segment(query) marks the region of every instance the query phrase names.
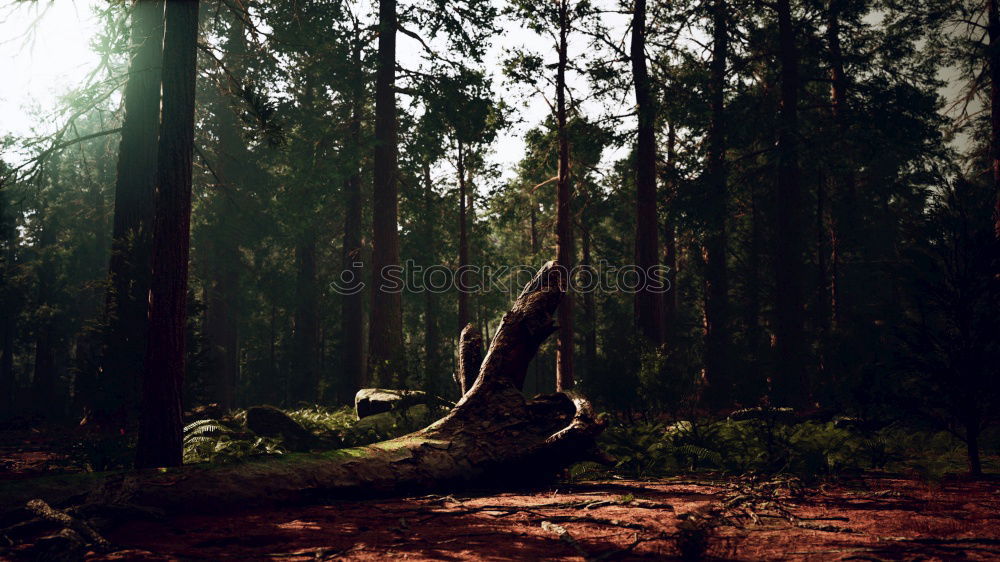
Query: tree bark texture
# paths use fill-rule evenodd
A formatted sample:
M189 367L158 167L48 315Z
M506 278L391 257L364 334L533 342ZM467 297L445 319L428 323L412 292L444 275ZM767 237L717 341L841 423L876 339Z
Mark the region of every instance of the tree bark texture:
M656 110L646 62L646 0L636 0L633 13L630 53L638 118L637 133L635 180L636 186L636 220L635 247L636 265L646 276L659 265L659 250L656 173L656 143L655 132ZM635 294L635 316L639 331L651 345L659 345L663 341L662 318L662 294L651 286L651 279L644 278L645 282Z
M150 280L151 238L157 170L158 134L160 123L160 98L164 24L164 2L160 0L136 0L132 13L129 73L124 92L124 116L118 157L112 233L112 249L106 298L106 341L100 367L96 377L95 403L91 405L96 421L107 429L116 431L134 422L135 408L139 400L140 378L134 375L140 372L145 358L148 325L147 302Z
M140 468L179 466L182 461L182 386L185 369L185 338L190 229L197 37L199 0L174 0L167 3L165 21L162 104L152 249L152 279L149 295L149 330L142 390L139 435L136 453L136 466Z
M369 360L369 386L383 386L400 380L404 369L401 292L392 289L393 281L386 275L388 267L398 267L400 263L400 247L398 230L397 123L395 100L395 77L397 17L395 0L379 0L378 66L376 78L374 177L373 202L373 276Z
M559 0L559 33L557 75L556 85L557 93L558 172L556 233L557 241L557 262L567 277L565 284L569 286L568 276L574 266L575 260L572 202L573 193L570 178L569 160L570 156L567 126L566 91L567 47L567 36L569 28L568 0ZM572 388L574 384L573 300L570 296L559 310L556 362L556 390L563 391Z

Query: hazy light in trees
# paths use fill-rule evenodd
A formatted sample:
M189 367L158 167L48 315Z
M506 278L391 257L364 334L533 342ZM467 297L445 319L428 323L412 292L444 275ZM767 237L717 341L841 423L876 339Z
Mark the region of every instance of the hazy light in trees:
M58 99L76 86L81 85L101 61L89 44L100 29L101 21L94 13L94 9L107 3L99 0L41 0L37 2L16 2L0 7L0 82L0 134L27 135L34 129L40 133L49 132L60 124L60 120L49 114L58 105Z

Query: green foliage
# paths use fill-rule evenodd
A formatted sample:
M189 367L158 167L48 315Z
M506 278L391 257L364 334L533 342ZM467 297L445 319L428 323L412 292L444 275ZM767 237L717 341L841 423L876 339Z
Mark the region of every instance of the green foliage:
M738 421L718 420L681 421L671 424L656 422L623 423L611 426L601 438L601 446L618 461L614 471L630 477L643 478L706 470L735 475L759 473L795 475L804 479L833 476L869 469L903 471L933 480L948 472L960 472L964 466L964 451L962 442L945 432L932 433L894 426L868 433L841 427L835 422L816 422L788 423L755 419Z
M280 455L286 452L282 447L280 441L272 438L256 436L251 433L241 432L220 421L208 419L193 422L184 427L183 454L183 461L187 464L204 462L219 463L236 462L251 457Z
M356 419L353 409L346 407L331 409L316 405L284 412L330 448L354 447L361 446L403 435L428 424L440 414L439 410L430 410L425 406L420 405L398 413L388 412L360 420ZM257 436L245 427L246 411L241 410L222 420L210 419L197 420L184 427L184 463L210 462L215 463L235 462L251 457L283 455L288 452L281 438Z

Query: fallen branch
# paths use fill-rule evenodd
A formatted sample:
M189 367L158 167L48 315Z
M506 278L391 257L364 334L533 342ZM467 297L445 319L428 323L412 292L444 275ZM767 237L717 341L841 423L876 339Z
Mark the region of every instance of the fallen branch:
M597 457L594 442L606 423L596 417L586 399L559 393L526 400L521 392L528 365L544 340L556 330L552 317L566 289L553 261L539 271L503 318L473 386L445 417L418 432L369 446L323 452L293 454L235 465L195 465L178 468L96 475L71 475L32 483L25 481L0 492L0 505L23 505L26 500L42 497L55 506L75 502L103 504L125 504L142 508L162 509L166 513L199 513L254 506L453 488L475 483L495 485L515 481L535 481L556 474L572 462Z

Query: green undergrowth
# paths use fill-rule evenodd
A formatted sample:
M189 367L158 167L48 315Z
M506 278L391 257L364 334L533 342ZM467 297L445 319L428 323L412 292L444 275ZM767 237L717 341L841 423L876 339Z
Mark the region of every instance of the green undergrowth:
M431 412L425 407L415 406L399 412L388 412L358 420L352 407L326 408L319 405L283 411L316 438L314 449L337 449L358 447L393 438L409 433L427 425L438 412ZM216 463L231 463L253 458L287 455L291 450L281 437L254 435L246 426L246 410L239 410L220 420L213 419L199 420L188 424L184 429L184 463L189 464L205 462Z
M966 451L964 443L947 432L935 432L894 425L871 431L864 431L842 422L821 422L809 421L797 423L755 419L741 420L723 419L666 423L644 422L612 424L600 437L601 448L617 460L610 471L593 463L582 463L573 467L569 474L576 479L613 475L634 478L649 478L701 472L731 475L758 474L792 474L805 480L858 473L872 470L905 474L935 481L947 475L966 472ZM984 472L1000 472L997 453L998 435L991 435L983 444Z

